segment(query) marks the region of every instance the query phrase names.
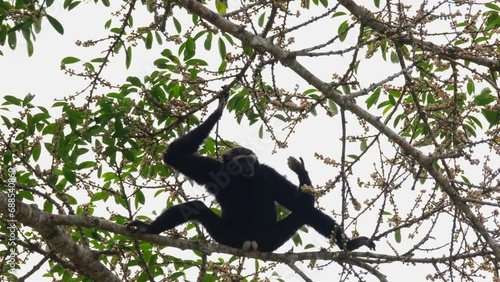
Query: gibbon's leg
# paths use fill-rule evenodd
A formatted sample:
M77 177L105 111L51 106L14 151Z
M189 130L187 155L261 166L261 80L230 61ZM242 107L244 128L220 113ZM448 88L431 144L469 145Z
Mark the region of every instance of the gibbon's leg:
M267 226L256 232L255 240L257 243L257 250L264 252L271 252L275 250L281 246L293 236L297 231L301 227L305 224L304 218L298 213L293 212L285 218L274 224L270 226Z
M196 220L201 217L204 218L211 218L214 216L218 218L210 209L208 209L204 203L200 201L191 201L173 206L164 211L154 220L150 224L137 220L133 221L127 224L127 229L135 233L158 234L166 230L171 229L179 225L187 222L191 220Z
M201 201L190 201L172 207L166 210L151 223L149 229L151 233L158 234L166 230L171 229L179 225L187 222L192 220L196 220L201 217L206 218L218 217Z
M221 244L236 248L243 248L246 234L233 227L217 215L211 210L201 201L192 201L174 206L166 210L153 221L149 224L137 220L129 223L127 227L131 232L136 233L158 234L166 230L171 229L181 224L191 221L196 221L203 225L211 237L216 241Z

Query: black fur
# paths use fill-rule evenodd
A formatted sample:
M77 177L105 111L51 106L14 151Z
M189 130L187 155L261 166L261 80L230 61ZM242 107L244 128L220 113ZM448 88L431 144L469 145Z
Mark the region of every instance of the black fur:
M217 110L213 113L199 126L184 136L180 137L172 142L164 155L164 162L206 188L216 199L220 205L222 213L220 217L213 212L201 201L191 201L169 208L149 224L137 220L128 224L127 228L132 232L158 234L188 221L196 221L202 224L215 241L235 248L254 249L267 252L274 251L292 237L301 226L309 225L329 239L335 230L336 244L342 249L353 250L365 245L374 250L375 245L365 237L348 240L334 220L314 207L314 196L299 189L272 168L264 164L260 164L252 151L245 148L235 148L225 153L222 161L197 154L198 149L222 115L227 97L223 97ZM303 164L292 158L288 165L299 175L300 187L304 184L311 185L311 182ZM284 220L277 221L275 202L292 211ZM244 165L238 163L238 161L246 161Z

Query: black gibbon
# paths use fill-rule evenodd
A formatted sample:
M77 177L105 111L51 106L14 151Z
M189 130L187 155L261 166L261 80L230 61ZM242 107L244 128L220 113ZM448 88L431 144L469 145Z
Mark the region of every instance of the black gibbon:
M365 246L375 250L375 244L365 236L349 240L336 222L329 216L314 207L314 196L301 190L272 168L259 162L257 157L251 150L241 147L231 149L222 155L222 161L212 158L198 155L197 151L221 117L227 101L227 95L223 94L219 100L219 107L203 123L185 135L178 138L171 143L164 155L165 164L174 168L199 184L205 186L206 190L215 197L221 208L221 216L217 215L201 201L191 201L168 208L149 224L138 220L130 222L126 227L133 233L157 234L189 221L195 221L201 223L213 239L219 243L236 248L272 252L293 236L302 225L309 225L328 239L335 235L335 242L341 249L352 250ZM304 164L290 157L287 164L299 177L300 187L305 184L312 185ZM285 218L277 222L276 202L292 212Z

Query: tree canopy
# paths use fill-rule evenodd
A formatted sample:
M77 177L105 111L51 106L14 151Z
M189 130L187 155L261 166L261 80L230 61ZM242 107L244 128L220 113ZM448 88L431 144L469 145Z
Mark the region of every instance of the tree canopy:
M500 280L500 238L499 223L500 191L500 5L494 1L433 0L429 1L375 1L329 0L278 1L264 0L230 2L216 0L111 1L0 1L0 77L3 87L22 88L21 83L41 88L31 93L1 91L0 134L0 273L11 280L102 281L318 281L394 281L399 270L407 280L456 281ZM188 200L201 199L217 212L213 198L193 187L192 182L161 163L161 155L172 140L196 126L217 103L217 96L224 86L231 92L224 119L232 122L231 130L216 130L200 149L200 154L216 157L237 144L254 146L268 155L272 152L303 157L310 172L318 205L342 223L349 235L369 235L377 244L377 251L342 252L306 227L276 253L247 252L214 243L202 228L193 222L160 235L131 235L123 225L136 218L152 219L163 209ZM66 80L53 83L43 67L5 63L10 58L48 56L49 49ZM23 74L33 67L46 83L35 84L35 78ZM48 43L42 40L54 30L58 34ZM288 211L278 208L278 217L284 218ZM241 133L246 131L251 138L243 140Z

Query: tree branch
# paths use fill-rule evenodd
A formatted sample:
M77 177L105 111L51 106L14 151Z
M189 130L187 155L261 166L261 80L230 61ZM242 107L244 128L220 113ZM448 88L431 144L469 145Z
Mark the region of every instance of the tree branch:
M121 280L114 274L95 257L92 251L79 245L61 228L52 222L52 215L40 210L36 205L29 205L16 200L15 207L15 217L17 221L36 230L45 240L50 246L52 250L67 257L77 269L81 271L83 275L90 277L93 281L113 281L120 282ZM0 192L0 213L5 214L9 214L8 205L8 196L5 192Z

